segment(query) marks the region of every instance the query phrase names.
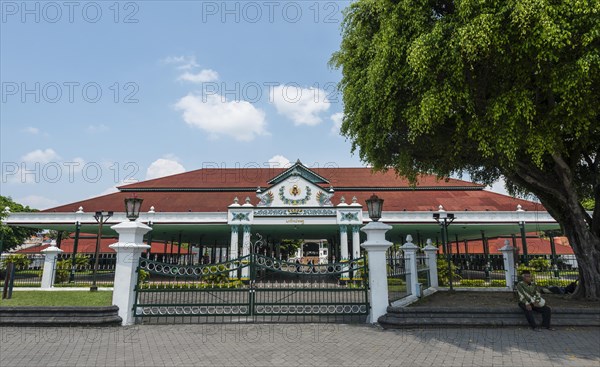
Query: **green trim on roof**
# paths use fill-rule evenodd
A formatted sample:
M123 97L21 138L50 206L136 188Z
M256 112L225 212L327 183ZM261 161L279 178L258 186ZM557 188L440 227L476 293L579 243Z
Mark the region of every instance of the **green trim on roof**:
M273 178L267 182L270 185L274 185L279 183L291 176L298 176L302 177L310 182L314 184L325 183L330 183L327 179L319 175L305 166L297 159L296 163L286 170Z

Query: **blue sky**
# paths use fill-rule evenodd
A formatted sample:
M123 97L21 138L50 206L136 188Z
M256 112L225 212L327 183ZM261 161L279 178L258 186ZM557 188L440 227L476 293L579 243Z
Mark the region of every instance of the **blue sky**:
M326 63L339 46L342 11L350 2L338 1L241 2L233 1L147 1L129 2L101 1L76 3L16 2L2 1L0 12L1 129L2 194L41 209L113 191L115 185L209 166L254 167L300 159L309 166L361 166L358 156L350 154L350 143L338 134L343 108L341 98L335 87L340 79L339 71L330 69Z

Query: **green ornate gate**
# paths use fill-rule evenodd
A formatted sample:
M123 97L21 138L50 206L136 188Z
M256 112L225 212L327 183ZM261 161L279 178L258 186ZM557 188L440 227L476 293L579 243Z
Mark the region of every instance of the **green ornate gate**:
M181 265L158 262L143 258L139 260L138 273L138 284L136 288L134 311L137 323L207 323L254 322L364 322L369 312L367 268L365 258L338 263L313 265L288 262L257 254L252 254L241 258L218 264L200 265ZM249 281L240 281L248 275Z

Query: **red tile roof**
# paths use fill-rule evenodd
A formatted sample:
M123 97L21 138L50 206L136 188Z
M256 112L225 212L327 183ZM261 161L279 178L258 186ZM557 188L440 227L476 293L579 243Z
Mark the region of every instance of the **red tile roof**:
M95 253L96 243L96 238L80 238L79 240L77 252L80 253L91 254ZM102 238L99 253L116 253L108 246L118 242L118 238ZM171 244L167 244L166 251L164 243L153 242L152 244L151 253L158 254L167 253L171 253ZM67 253L73 253L74 239L71 238L61 240L60 249ZM42 244L17 251L17 253L39 253L46 248L50 246L49 244ZM174 244L173 247L173 252L175 255L178 251L178 245ZM182 246L181 253L187 253L187 248Z
M552 254L550 240L543 238L526 238L528 254L532 255L539 254ZM483 254L484 252L483 245L481 240L473 240L468 241L467 252L465 249L465 245L464 241L459 241L459 252L462 254L468 253L473 254ZM574 253L566 237L555 237L554 239L556 254L560 255L567 254L574 254ZM498 250L504 246L504 241L508 239L511 246L513 245L512 238L489 238L488 242L490 254L500 254L502 253ZM521 255L523 252L521 238L517 236L516 241L516 245ZM456 242L452 242L452 253L456 255Z
M267 187L267 181L283 171L282 169L258 168L252 169L202 169L123 186L120 188L128 191L101 196L45 210L45 212L74 212L82 205L86 212L104 210L123 211L124 199L134 194L144 199L142 210L147 210L153 205L156 211L167 212L225 212L236 196L243 202L245 197L250 197L252 203L257 204L259 200L255 196L256 186ZM321 168L313 170L328 179L335 189L334 204L338 204L343 195L348 203L355 195L361 205L374 192L385 200L385 211L419 211L436 210L440 204L449 211L514 211L519 203L527 211L545 210L540 204L483 190L483 186L457 179L437 180L435 176L422 175L415 190L411 188L406 180L397 177L393 171L373 173L369 168Z
M205 168L169 176L121 186L120 189L161 188L219 188L223 187L234 188L246 188L267 187L269 180L283 172L283 168L225 168L221 169ZM392 169L386 172L374 172L369 168L316 168L311 170L328 180L329 184L325 183L321 185L327 187L331 185L335 187L411 187L406 179L398 177ZM445 187L454 186L481 187L481 185L466 181L456 179L438 180L435 176L424 175L419 178L418 187Z

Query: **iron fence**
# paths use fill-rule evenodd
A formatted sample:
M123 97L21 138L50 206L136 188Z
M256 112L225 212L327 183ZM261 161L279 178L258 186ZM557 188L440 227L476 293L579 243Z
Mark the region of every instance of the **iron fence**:
M421 285L422 289L426 289L430 287L431 284L430 279L430 271L428 263L429 259L426 254L417 254L417 282Z
M388 248L386 254L388 293L388 301L391 303L407 296L410 294L410 289L407 289L406 277L407 273L406 265L403 251L396 246Z
M84 255L80 255L75 258L75 266L73 266L73 259L71 254L61 254L57 259L54 265L55 276L54 283L54 287L88 287L93 284L94 274L94 268L95 260L93 256ZM96 285L102 287L112 287L114 284L114 280L116 264L116 253L100 253L98 260L98 267L96 271Z
M147 323L278 322L364 322L369 309L368 300L368 276L365 258L338 263L320 264L303 264L288 262L257 254L253 254L241 258L217 264L201 265L180 265L158 262L148 259L139 260L135 310L137 322Z
M14 287L41 287L41 281L45 256L41 254L2 254L0 261L0 277L3 284L10 275L7 271L7 264L12 261L15 265L14 267L13 284Z

